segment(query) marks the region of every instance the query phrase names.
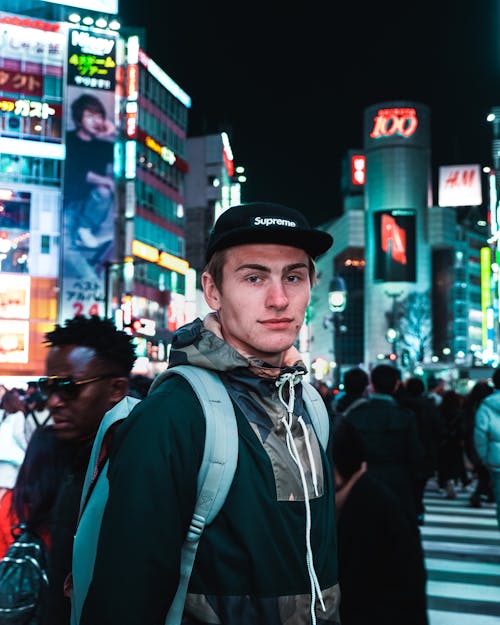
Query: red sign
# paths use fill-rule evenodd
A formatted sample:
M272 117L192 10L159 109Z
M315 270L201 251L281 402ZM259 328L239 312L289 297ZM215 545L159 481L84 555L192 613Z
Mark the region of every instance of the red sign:
M391 109L383 109L379 110L377 115L374 119L374 126L369 136L372 138L388 137L398 135L407 138L414 134L418 126L418 120L415 108L393 108Z
M364 186L366 179L366 157L363 155L351 155L351 184L357 186Z
M43 94L43 76L19 71L12 71L1 67L0 72L0 90L6 92L22 94L41 97Z
M12 15L0 15L0 23L4 23L27 28L33 28L49 32L58 32L60 29L60 23L51 23L43 21L43 20L26 17L21 18L17 16Z

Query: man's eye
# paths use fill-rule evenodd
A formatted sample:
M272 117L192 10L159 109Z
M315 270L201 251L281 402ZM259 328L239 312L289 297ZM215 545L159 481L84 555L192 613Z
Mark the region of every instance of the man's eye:
M247 281L252 283L256 283L260 281L260 279L258 276L254 275L250 276L249 275L246 279Z
M292 283L301 281L302 279L302 277L298 275L291 275L287 276L287 281Z

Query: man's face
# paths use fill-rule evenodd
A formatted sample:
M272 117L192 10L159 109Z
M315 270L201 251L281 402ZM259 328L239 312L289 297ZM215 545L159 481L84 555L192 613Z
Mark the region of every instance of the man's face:
M83 112L80 125L80 129L86 133L90 136L94 137L98 136L102 133L104 124L104 118L100 112L94 111L88 109Z
M123 397L124 392L119 391L123 384L123 380L117 376L100 379L85 384L77 385L76 389L77 395L73 398L69 397L63 388L59 392L56 387L49 395L47 405L54 420L54 426L59 437L66 440L83 440L91 438L95 435L104 414L108 410ZM76 381L86 380L111 373L103 364L96 359L94 348L73 345L52 347L49 352L46 365L47 376L59 376L63 378L72 378Z
M293 247L270 244L251 244L232 247L227 250L223 272L222 293L218 290L209 274L203 274L203 283L206 300L210 307L217 311L224 339L243 355L256 357L274 365L281 365L284 352L293 345L303 322L310 297L309 259L305 251Z

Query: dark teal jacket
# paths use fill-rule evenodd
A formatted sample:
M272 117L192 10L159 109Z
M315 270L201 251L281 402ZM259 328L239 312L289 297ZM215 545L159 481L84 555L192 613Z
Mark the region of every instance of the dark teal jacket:
M196 482L204 445L205 423L201 407L185 381L173 375L138 405L116 433L108 470L110 493L103 519L93 580L82 613L81 625L162 625L178 584L180 551L191 517L196 495ZM276 467L260 436L263 424L252 425L240 409L240 401L234 402L239 432L239 455L235 477L224 506L213 524L207 527L201 539L190 583L183 624L220 623L227 625L283 625L292 621L299 625L310 625L310 581L306 563L306 516L304 500L284 500L280 495L275 475L298 470L290 458L290 466ZM316 608L317 620L324 625L337 624L338 599L333 470L327 453L320 451L321 493L309 498L311 514L311 543L315 567L327 611ZM260 380L259 385L268 386L269 395L275 393L274 380ZM297 404L303 412L299 392Z

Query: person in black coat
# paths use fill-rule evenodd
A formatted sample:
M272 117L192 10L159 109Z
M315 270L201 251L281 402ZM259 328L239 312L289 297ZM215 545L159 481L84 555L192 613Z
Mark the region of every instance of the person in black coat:
M424 451L423 469L416 482L416 504L419 524L423 526L425 513L424 500L424 493L426 485L429 479L434 476L437 469L437 462L439 445L444 433L438 408L433 400L425 395L425 386L422 380L415 376L407 379L399 388L396 394L397 401L404 407L413 411L416 418L417 429Z
M367 453L359 432L344 420L339 426L333 441L334 472L337 492L336 499L339 572L339 580L341 595L340 613L342 625L365 625L382 623L386 625L428 625L426 591L426 575L422 548L418 528L408 520L392 492L366 470Z
M370 375L373 391L368 400L349 411L345 419L360 431L368 454L368 472L382 482L394 492L402 508L413 523L417 526L417 513L415 499L417 480L422 476L424 461L424 450L418 434L415 414L399 405L394 396L400 381L400 374L398 369L390 365L380 364L373 368Z

